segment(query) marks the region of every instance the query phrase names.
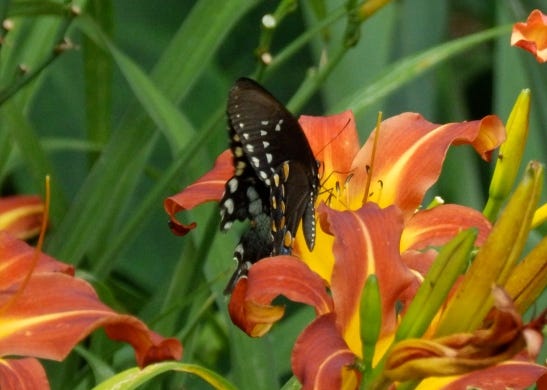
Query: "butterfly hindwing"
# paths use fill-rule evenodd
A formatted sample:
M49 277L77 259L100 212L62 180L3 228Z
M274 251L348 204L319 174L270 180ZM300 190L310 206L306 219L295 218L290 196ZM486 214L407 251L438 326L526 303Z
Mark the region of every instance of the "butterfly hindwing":
M242 236L234 251L234 259L237 263L237 267L224 290L224 294L230 294L238 280L246 275L251 265L259 259L270 256L273 243L270 230L270 217L266 214L260 214L251 222L251 226Z

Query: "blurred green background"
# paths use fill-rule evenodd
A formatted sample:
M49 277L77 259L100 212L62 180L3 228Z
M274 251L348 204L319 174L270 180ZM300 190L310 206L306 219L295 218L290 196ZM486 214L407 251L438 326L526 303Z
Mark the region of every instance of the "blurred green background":
M522 20L544 1L401 0L390 3L359 25L350 24L349 31L360 32L353 48L348 46L348 20L343 1L230 1L220 0L140 2L132 1L74 1L81 11L76 17L65 2L0 0L0 17L14 22L0 49L0 194L43 193L44 174L52 175L52 221L47 237L45 252L77 266L80 274L94 283L104 301L117 309L137 315L162 334L178 336L185 346L184 361L205 365L227 377L240 388L279 388L290 376L290 352L295 338L313 314L309 309L289 306L290 315L261 340L250 340L230 323L221 291L232 270L232 251L238 240L238 229L219 236L217 204L204 205L181 217L186 221L197 220L198 228L183 239L170 234L162 202L210 169L216 156L228 146L224 113L228 88L240 76L256 77L296 114L319 115L354 109L362 142L369 136L379 110L386 117L412 110L437 123L477 119L494 112L505 122L520 90L530 87L533 101L529 139L524 160L547 161L547 69L526 52L509 46L510 24ZM440 181L427 196L440 195L446 200L482 209L486 201L491 168L467 147L451 150ZM130 348L109 342L99 333L82 346L112 371L93 372L77 351L64 363L46 363L53 388L85 388L135 363ZM208 388L202 382L187 375L170 374L157 382L168 388ZM262 16L276 12L280 16L275 30L261 29ZM56 56L54 49L65 35L72 46ZM256 53L272 53L272 66L261 65ZM546 233L545 225L532 233L531 245ZM536 309L546 308L544 298Z

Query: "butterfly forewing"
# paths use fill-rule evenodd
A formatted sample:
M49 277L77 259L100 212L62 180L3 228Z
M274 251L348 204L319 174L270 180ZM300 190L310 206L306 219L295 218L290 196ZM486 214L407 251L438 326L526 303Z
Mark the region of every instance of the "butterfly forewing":
M237 139L237 134L230 128L231 142L231 148L233 155L233 163L235 170L234 175L226 183L223 197L220 202L221 212L221 230L227 230L236 219L242 221L246 219L252 220L259 214L263 212L268 213L269 209L268 201L269 189L257 177L245 154L242 153L242 145Z
M265 181L272 175L276 168L286 161L298 160L310 166L309 173L317 176L316 162L307 140L298 122L290 112L267 91L255 82L249 79L242 78L237 81L230 93L228 104L228 114L229 124L240 138L245 153L248 157L259 178Z

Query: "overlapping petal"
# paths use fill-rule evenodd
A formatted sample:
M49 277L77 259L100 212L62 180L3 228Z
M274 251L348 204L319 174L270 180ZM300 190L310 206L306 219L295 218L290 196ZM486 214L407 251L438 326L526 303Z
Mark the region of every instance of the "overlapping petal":
M39 231L41 226L44 209L44 205L40 197L29 195L17 195L19 196L0 197L0 230L6 231L20 239L27 239L36 235Z
M415 214L406 222L404 230L402 234L400 251L402 253L408 250L421 250L430 246L441 246L445 244L459 232L468 228L476 228L478 231L478 236L476 242L476 246L481 246L486 239L491 229L491 224L480 212L471 208L455 204L446 204L437 206L427 210L423 210Z
M411 284L415 277L408 267L402 262L399 250L400 238L403 227L403 218L399 210L394 206L383 209L373 203L368 203L356 211L336 211L324 206L320 207L319 212L326 215L325 222L329 225L322 227L335 236L333 252L336 259L331 280L331 289L337 315L337 323L345 340L355 354L361 355L359 308L362 290L367 276L373 274L377 275L382 303L382 331L384 335L392 331L396 322L395 304L401 293Z
M511 39L511 45L519 47L533 54L538 62L542 63L547 62L547 16L539 10L535 9L530 14L526 22L514 24Z
M166 339L149 330L144 323L132 316L118 314L101 302L92 287L84 280L73 277L73 268L38 252L33 248L4 232L0 232L0 312L0 356L25 356L60 360L64 359L77 343L99 327L104 327L106 332L111 338L128 342L133 346L136 352L137 363L141 366L160 360L181 359L182 347L177 339Z
M33 358L25 358L21 359L0 359L0 389L32 390L49 388L49 383L44 369L38 360Z

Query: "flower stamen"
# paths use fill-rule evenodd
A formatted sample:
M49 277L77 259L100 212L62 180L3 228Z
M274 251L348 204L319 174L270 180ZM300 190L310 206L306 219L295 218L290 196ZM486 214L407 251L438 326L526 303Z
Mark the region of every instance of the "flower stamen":
M364 194L363 203L365 203L368 201L372 175L373 173L374 163L377 147L382 119L382 112L380 111L377 117L377 122L374 134L374 141L371 156L370 164L367 165L367 177ZM380 181L380 188L384 187L381 182Z

